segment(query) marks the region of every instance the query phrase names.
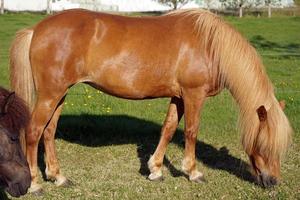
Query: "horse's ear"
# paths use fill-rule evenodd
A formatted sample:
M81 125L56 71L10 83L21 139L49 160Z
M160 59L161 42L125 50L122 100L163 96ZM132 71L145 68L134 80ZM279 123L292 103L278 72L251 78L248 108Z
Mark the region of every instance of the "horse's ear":
M283 111L285 108L286 104L284 100L281 100L279 103L279 104Z
M3 114L6 114L8 111L8 109L11 103L14 101L15 97L15 92L10 93L5 99L5 102L1 110L2 115Z
M259 107L256 111L257 111L258 117L260 121L261 122L265 122L267 119L267 112L264 106L263 105Z

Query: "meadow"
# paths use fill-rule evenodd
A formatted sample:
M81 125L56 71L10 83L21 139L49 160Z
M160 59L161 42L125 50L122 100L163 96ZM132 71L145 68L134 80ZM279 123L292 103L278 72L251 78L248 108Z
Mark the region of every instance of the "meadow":
M42 181L43 173L41 175L41 180L45 193L40 197L28 194L20 199L154 199L285 199L300 199L300 60L300 17L291 17L279 16L270 19L250 17L240 19L232 17L224 17L227 21L235 27L254 45L261 56L268 74L274 85L277 97L286 101L286 113L294 130L293 142L282 164L282 181L280 185L270 189L264 189L254 183L248 169L248 159L240 143L240 135L237 129L238 109L229 92L225 90L220 95L208 99L202 112L200 130L198 134L197 150L196 154L198 167L205 175L208 183L200 184L189 182L187 178L180 170L184 152L183 119L168 149L164 162L164 182L152 182L147 179L148 172L147 163L150 155L154 152L160 136L160 130L168 107L169 99L162 99L138 101L125 100L109 96L86 85L79 85L72 87L65 102L63 113L60 119L56 135L56 144L62 172L75 184L71 187L65 188L58 188L53 183ZM10 44L16 31L25 27L31 26L47 16L40 14L21 13L0 15L0 85L9 88L8 73L8 53ZM43 161L43 148L40 144L39 165L43 172L45 168Z

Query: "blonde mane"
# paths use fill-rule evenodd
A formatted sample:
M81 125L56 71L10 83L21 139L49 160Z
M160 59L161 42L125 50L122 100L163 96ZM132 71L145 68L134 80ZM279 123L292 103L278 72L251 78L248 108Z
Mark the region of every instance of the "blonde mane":
M263 65L259 56L256 51L247 40L230 25L225 22L219 17L207 11L196 9L191 10L180 10L169 13L166 15L179 15L183 19L192 19L201 44L206 50L207 56L212 62L212 67L218 71L219 76L217 80L220 88L226 87L231 93L239 106L240 112L239 126L242 136L242 143L244 148L248 155L250 155L255 152L266 157L268 163L276 159L280 159L286 151L290 143L292 130L286 117L274 95L274 90L272 84L267 76ZM267 116L268 132L264 134L259 131L260 122L256 111L262 104L267 110Z

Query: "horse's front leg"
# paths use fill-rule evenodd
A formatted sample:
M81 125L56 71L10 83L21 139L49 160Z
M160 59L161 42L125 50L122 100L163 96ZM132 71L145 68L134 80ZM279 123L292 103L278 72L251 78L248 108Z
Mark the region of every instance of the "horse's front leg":
M183 114L183 100L175 97L171 99L171 100L166 118L163 125L161 133L161 137L158 145L155 151L155 152L148 162L148 166L150 170L151 173L148 178L151 180L160 180L163 178L162 173L162 166L164 157L166 150L168 144L172 138L175 132L179 122Z
M184 132L185 136L185 156L182 163L182 169L185 173L189 175L189 180L197 182L204 182L205 180L203 174L197 170L195 156L195 150L197 138L197 134L199 129L199 121L200 117L199 115L206 96L205 90L202 88L194 88L192 89L187 89L183 91L184 106L185 124Z

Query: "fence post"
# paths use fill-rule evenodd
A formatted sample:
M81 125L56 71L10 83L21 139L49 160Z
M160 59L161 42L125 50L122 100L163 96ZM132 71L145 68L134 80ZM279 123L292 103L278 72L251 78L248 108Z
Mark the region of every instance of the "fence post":
M1 2L1 4L0 7L1 5L0 10L0 14L4 14L4 0L0 0Z

